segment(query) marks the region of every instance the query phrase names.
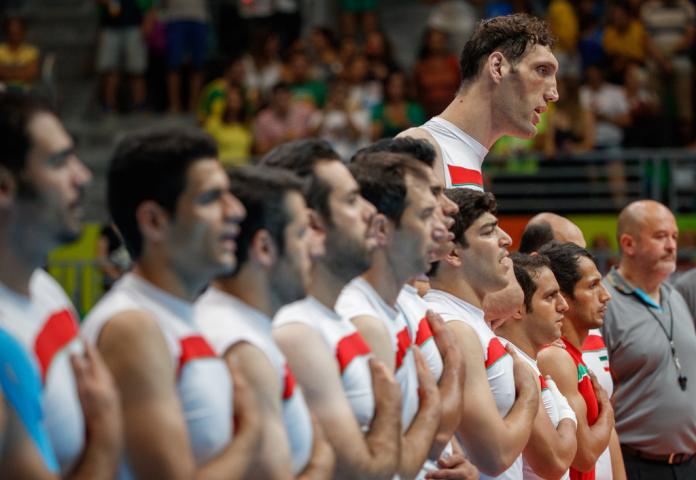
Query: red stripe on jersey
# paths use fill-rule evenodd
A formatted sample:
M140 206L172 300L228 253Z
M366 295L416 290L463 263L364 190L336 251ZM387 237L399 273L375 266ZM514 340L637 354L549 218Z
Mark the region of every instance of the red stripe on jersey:
M474 184L482 187L483 183L481 172L475 170L453 165L447 165L451 180L453 186L458 186Z
M282 399L285 400L291 398L294 392L295 384L295 379L293 374L287 363L285 366L285 370L284 389Z
M179 359L179 365L178 370L181 371L185 364L193 360L204 358L213 358L217 356L212 348L202 336L198 335L186 337L180 340L181 353Z
M42 379L45 381L46 375L52 361L56 354L69 343L78 336L79 330L77 322L72 312L68 308L51 314L41 330L38 334L35 340L34 350L39 361Z
M488 369L499 360L504 357L507 353L506 349L498 339L494 337L491 340L488 345L487 352L487 359L485 363L485 368Z
M416 345L421 346L433 336L427 317L423 317L420 321L418 327L416 338Z
M549 389L548 385L545 380L545 378L541 375L539 375L540 384L541 390Z
M340 372L343 373L353 359L359 356L370 354L370 349L359 332L356 331L352 334L343 338L338 342L336 350L336 357L339 364Z
M403 363L403 359L411 345L411 341L408 329L406 327L397 334L397 346L395 366L395 370L397 370L401 367Z
M594 351L604 349L606 349L606 346L604 342L602 337L597 335L588 335L585 340L582 347L582 351Z

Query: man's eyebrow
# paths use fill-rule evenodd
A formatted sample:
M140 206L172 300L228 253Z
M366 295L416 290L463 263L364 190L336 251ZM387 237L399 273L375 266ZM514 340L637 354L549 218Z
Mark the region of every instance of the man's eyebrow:
M72 146L65 149L50 155L46 159L46 163L58 163L70 156L75 154L76 150L74 146Z

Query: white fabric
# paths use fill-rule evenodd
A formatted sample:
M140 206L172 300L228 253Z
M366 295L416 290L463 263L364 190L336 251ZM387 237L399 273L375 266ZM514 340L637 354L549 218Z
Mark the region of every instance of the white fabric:
M247 342L263 352L277 372L280 388L278 394L282 402L283 419L288 438L292 460L293 472L296 476L305 469L310 458L313 444L313 433L311 419L301 388L294 384L294 379L285 357L272 338L271 319L261 312L236 298L211 286L196 302L194 309L194 317L197 325L218 354L222 356L232 346L241 342Z
M623 88L606 82L598 90L594 90L587 86L582 86L579 91L581 107L606 116L613 116L625 114L629 112L629 105ZM606 120L599 120L596 122L595 141L596 146L603 147L617 147L621 145L624 136L622 128L611 122Z
M188 341L193 339L205 342L193 320L193 305L158 288L136 274L129 273L117 282L111 290L93 309L83 324L83 334L95 344L103 328L114 316L122 312L136 310L147 312L157 323L169 348L172 362L179 367L176 388L188 429L189 439L196 464L203 465L219 454L230 441L232 434L232 384L228 369L223 360L216 356L186 357ZM119 469L119 478L134 478L125 458Z

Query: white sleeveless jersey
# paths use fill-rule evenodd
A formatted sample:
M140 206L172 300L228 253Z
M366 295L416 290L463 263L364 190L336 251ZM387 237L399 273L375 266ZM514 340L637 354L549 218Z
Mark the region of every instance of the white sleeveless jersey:
M481 167L488 150L472 137L450 122L440 117L433 117L420 127L430 133L440 147L443 163L443 171L446 188L466 188L483 191L483 181L481 171Z
M350 321L331 310L309 295L304 299L293 303L282 308L275 317L273 323L274 328L293 323L302 323L314 329L321 335L330 351L335 356L344 391L359 424L364 431L368 430L374 414L374 394L372 388L372 381L368 361L371 355L369 347L355 327Z
M85 445L85 426L70 360L70 353L82 354L83 349L79 335L77 316L69 299L58 283L45 271L37 269L30 278L30 298L19 295L0 285L0 325L16 338L32 353L44 385L44 416L49 438L63 474L69 472L79 460Z
M219 356L224 354L229 348L240 342L246 342L262 351L276 370L280 387L278 395L282 402L283 419L288 438L292 460L293 472L296 475L302 472L308 464L313 444L313 433L311 419L301 388L295 384L295 379L284 356L272 338L272 320L260 311L250 306L233 296L211 286L195 303L194 314L196 323Z
M546 382L538 367L536 360L529 357L526 353L504 338L500 337L501 342L505 345L509 343L514 347L520 356L533 370L539 379L541 391L540 393L542 402L554 428L556 428L560 422L560 414L559 407L555 402ZM526 480L543 480L543 478L537 475L529 465L523 460L523 478ZM565 480L569 479L569 471L566 471L560 480Z
M343 289L336 303L336 311L345 318L351 319L361 316L369 316L380 320L389 333L395 357L395 377L401 387L402 401L402 432L407 431L419 408L418 383L414 354L411 348L413 335L411 333L404 317L401 313L387 304L367 281L360 277L356 277Z
M484 319L484 311L446 292L435 289L430 289L424 298L430 308L436 313L440 314L445 322L454 321L463 321L475 331L482 346L485 366L489 385L499 412L503 418L507 415L515 401L515 388L512 359L501 342ZM503 480L518 480L522 478L522 454L515 461L510 468L497 477L490 477L482 473L480 478L485 479L493 478Z
M169 348L172 362L177 366L176 389L186 423L193 456L198 466L205 464L222 451L231 440L232 432L232 384L228 369L224 361L218 357L195 325L193 318L193 305L158 288L136 274L129 273L119 280L107 294L93 309L83 324L83 334L91 341L96 343L102 329L110 319L122 312L136 310L147 312L157 323ZM119 470L119 478L133 478L124 458Z
M599 383L605 390L610 399L612 395L614 387L610 371L607 349L602 336L600 329L591 329L583 345L582 358L589 370L595 374ZM598 459L595 466L595 476L596 480L613 480L612 469L609 446Z

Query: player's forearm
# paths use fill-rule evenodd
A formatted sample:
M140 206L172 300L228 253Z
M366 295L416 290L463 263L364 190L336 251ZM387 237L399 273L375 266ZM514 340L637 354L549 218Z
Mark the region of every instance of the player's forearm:
M501 439L503 443L502 448L508 451L514 460L526 445L530 437L534 420L538 410L538 396L534 396L535 391L527 390L522 390L519 394L508 414L504 419L505 428L505 432Z
M617 433L615 429L613 429L611 435L609 446L610 452L612 471L612 478L615 480L626 480L627 478L624 462Z
M541 432L533 431L527 446L524 451L524 457L536 474L541 477L551 479L558 479L568 470L576 453L576 432L574 423L568 419L563 419L556 429L550 428ZM553 426L549 422L549 427Z
M429 454L440 422L441 412L441 407L437 398L431 399L426 397L421 400L420 408L411 425L405 434L402 443L400 458L399 474L402 479L408 479L413 478L418 474Z
M439 384L439 388L441 403L441 417L432 448L430 454L430 458L438 458L441 452L453 436L457 428L461 421L462 401L462 396L459 365L454 366L448 364L447 359L444 360L443 371Z
M359 476L371 478L391 478L397 471L400 459L401 437L400 404L396 403L388 408L382 408L376 407L375 415L369 430L365 437L367 452L358 469ZM337 468L337 474L341 469Z
M196 480L234 480L241 479L245 477L260 443L260 433L259 429L251 428L245 428L235 432L234 438L219 455L198 470L195 476Z
M584 428L578 430L578 446L576 455L572 465L576 469L580 471L588 471L592 469L599 457L608 446L612 430L614 426L613 417L608 411L603 411L600 415L594 425Z
M112 418L105 418L98 426L93 423L88 423L88 440L81 460L69 477L73 480L111 479L115 476L122 453L123 443L123 437L121 421L121 415L117 414Z

